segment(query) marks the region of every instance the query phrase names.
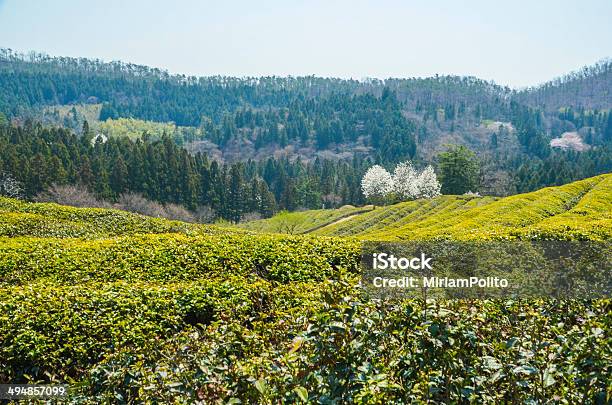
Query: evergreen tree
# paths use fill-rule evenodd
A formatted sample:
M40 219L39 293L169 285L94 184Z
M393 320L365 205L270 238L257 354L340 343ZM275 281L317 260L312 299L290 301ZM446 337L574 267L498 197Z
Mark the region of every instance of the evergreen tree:
M442 189L441 190L442 194L463 194L469 191L476 192L479 186L480 170L479 163L474 153L464 146L451 145L445 152L440 153L437 157L441 176Z
M79 179L82 184L89 187L93 185L94 177L89 158L88 156L83 156L80 163L79 168Z
M128 185L128 169L121 155L116 160L111 173L110 180L110 187L114 194L117 196L123 193L126 189Z
M235 223L239 222L243 212L244 199L243 187L242 166L239 164L235 164L231 167L229 176L228 205L227 215L229 219Z

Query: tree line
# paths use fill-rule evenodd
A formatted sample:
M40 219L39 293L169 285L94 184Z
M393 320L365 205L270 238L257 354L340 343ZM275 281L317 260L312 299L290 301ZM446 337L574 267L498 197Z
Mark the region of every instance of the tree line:
M190 154L167 135L158 140L145 136L134 140L127 138L111 138L104 142L94 139L94 134L84 125L84 134L79 136L70 130L27 122L24 126L0 125L0 171L10 174L23 185L24 197L31 198L55 184L82 184L100 198L112 201L127 192L138 193L149 199L163 203L177 203L194 210L202 206L211 207L218 217L237 222L246 214L255 213L268 217L278 210L287 209L334 207L347 203L363 203L359 190L360 176L368 162L355 159L351 162L346 162L317 159L309 163L285 158L222 164L201 153Z
M287 157L222 164L202 153L190 153L168 136L153 138L144 133L140 138L112 137L105 142L96 138L85 122L82 136L66 128L45 126L28 120L24 125L0 124L0 172L10 175L22 185L24 197L30 199L54 185L77 184L84 186L98 197L110 201L116 201L123 193L137 193L148 199L162 203L180 204L193 211L202 207L213 209L216 217L236 222L252 213L266 217L279 210L330 208L348 204L359 205L366 202L361 189L361 180L367 169L378 162L368 158L362 159L355 157L349 161L318 158L308 162ZM611 153L607 145L584 152L555 151L543 159L535 159L518 165L513 180L519 192L530 191L544 186L560 184L609 171L612 167ZM478 192L484 170L477 157L465 147L451 146L448 150L439 154L433 164L440 175L442 194L459 194L469 191ZM423 162L415 161L416 165L423 167Z

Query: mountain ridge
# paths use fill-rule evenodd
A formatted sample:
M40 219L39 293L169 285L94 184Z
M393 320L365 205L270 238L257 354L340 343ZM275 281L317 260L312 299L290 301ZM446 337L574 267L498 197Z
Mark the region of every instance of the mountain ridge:
M148 140L158 142L166 135L188 154L186 161L199 154L223 167L256 162L257 169L240 175L250 181L263 178L274 195L279 210L364 203L358 184L367 167L377 164L392 167L402 161L411 160L417 167L436 166L438 156L453 144L463 145L475 152L481 166L481 194L506 195L533 190L545 185L556 185L612 171L612 115L608 110L566 106L559 109L533 106L531 100L518 101L507 88L472 77L440 76L422 79L399 79L358 81L312 77L274 77L245 79L224 77L185 77L138 65L32 55L30 59L17 57L6 50L0 52L0 124L4 112L16 128L6 130L7 151L25 138L14 135L22 131L38 133L31 120L50 126L60 126L86 138L111 140L94 153L81 145L82 153L105 156L97 162L99 172L112 173L119 154L125 162L144 159L129 152ZM6 171L29 186L29 198L45 189L45 183L22 174L17 168L41 164L41 159L48 159L47 166L58 168L57 158L73 182L83 181L75 168L86 164L57 151L28 144L21 157L8 153L0 157ZM152 192L138 185L137 179L131 179L128 191L145 192L147 198L159 201L185 204L192 209L197 205L211 205L211 201L198 192L197 198L183 198L176 192L169 197L163 189ZM554 89L569 83L574 87L591 77L611 88L610 64L603 64L571 79L560 80ZM123 190L123 181L117 181L111 193L103 183L98 194L116 198ZM299 188L305 194L297 202L289 201ZM564 96L550 96L550 100L571 100ZM33 134L46 141L48 136ZM237 214L230 220L240 221Z

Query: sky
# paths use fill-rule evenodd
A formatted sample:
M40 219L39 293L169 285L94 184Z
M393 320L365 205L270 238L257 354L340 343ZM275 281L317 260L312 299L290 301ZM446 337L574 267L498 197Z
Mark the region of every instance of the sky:
M469 75L517 88L539 84L612 55L612 0L511 0L407 0L345 1L341 0L303 1L289 0L213 1L201 0L149 1L0 0L0 46L22 52L35 51L55 56L91 57L107 61L118 60L162 68L171 72L191 75L266 76L311 75L347 78L423 77L438 74Z

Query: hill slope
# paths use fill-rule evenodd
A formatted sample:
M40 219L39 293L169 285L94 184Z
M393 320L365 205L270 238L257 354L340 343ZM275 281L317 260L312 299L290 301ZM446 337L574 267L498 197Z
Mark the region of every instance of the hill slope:
M239 227L255 231L294 234L300 234L313 232L323 227L342 220L346 220L353 216L372 210L374 206L356 207L348 205L335 209L329 209L313 210L294 212L283 212L278 214L271 218L247 222L239 225Z
M150 218L114 210L80 209L0 198L0 381L72 384L66 403L215 403L219 402L268 403L340 402L345 398L366 398L374 403L453 402L508 402L511 397L527 403L541 382L539 370L557 369L557 378L569 384L551 384L541 389L541 400L558 396L577 404L581 398L605 397L611 361L605 334L609 319L609 299L581 301L501 300L387 301L370 300L357 285L359 278L360 242L350 238L256 234ZM609 236L611 174L510 199L445 197L425 203L419 200L359 214L359 208L346 207L342 210L302 212L300 226L335 223L319 230L321 234L368 217L371 230L410 208L423 220L447 212L447 224L461 224L460 211L481 213L473 220L504 221L513 213L528 219L546 217L537 224L578 222L591 231L598 220ZM522 385L511 386L488 377L503 363L520 372ZM524 351L539 344L555 358L539 353L525 363ZM482 379L482 389L464 394L465 381ZM449 371L448 381L429 378ZM352 371L357 369L362 379L354 383ZM387 212L387 219L373 216ZM403 387L426 387L419 391Z
M341 221L328 222L334 215L328 211L324 216L320 210L293 214L303 216L310 215L312 228L318 228L312 233L321 235L354 236L363 239L387 240L444 239L468 240L473 239L501 239L510 238L533 239L609 239L612 234L612 174L607 174L557 187L545 188L534 192L503 198L489 197L443 196L430 200L411 201L378 208L371 211L351 216ZM278 219L273 219L247 224L246 228L278 233Z
M605 109L610 108L612 101L612 94L610 90L612 81L612 60L603 60L593 65L586 67L536 87L527 89L516 94L515 99L520 102L533 106L539 106L552 112L562 107L581 107L587 109Z
M435 164L435 157L450 144L466 145L477 154L484 172L481 194L510 195L610 172L612 165L612 101L609 93L612 68L604 62L535 88L517 92L474 77L440 76L425 78L373 80L348 80L310 76L244 78L171 75L159 69L118 62L106 63L96 60L50 57L38 54L19 55L7 49L0 49L0 129L7 120L24 129L29 118L47 125L59 125L90 137L101 132L117 144L126 136L134 140L142 137L156 141L165 133L191 154L200 153L220 163L257 162L262 166L270 158L278 162L263 176L264 169L259 168L256 173L266 180L268 189L274 192L278 209L319 208L325 201L315 197L290 204L282 199L284 185L278 178L280 161L302 162L306 165L330 164L344 166L325 171L325 179L318 173L309 180L317 195L337 194L343 200L337 204L363 205L356 180L374 163L392 165L411 158L418 165ZM181 203L193 209L193 199L163 195L147 179L147 191L134 185L145 183L133 170L128 179L129 191L145 192L147 198L163 202ZM30 197L47 185L15 172L22 164L6 164L17 160L9 148L0 146L0 160L4 162L4 169L26 185ZM41 152L47 160L58 157L67 173L82 162L71 162L54 148ZM32 161L39 149L27 148L14 154ZM224 198L198 196L200 205L213 205ZM124 161L131 160L128 146L122 143L119 147ZM9 136L9 144L23 144L22 137ZM70 176L72 182L87 182L75 173ZM164 168L162 164L145 172L150 173ZM40 162L27 161L30 166L39 166ZM305 176L297 176L296 183L304 181ZM212 207L217 211L226 211L226 207ZM113 151L110 161L114 162L117 154ZM573 142L560 141L570 136ZM333 175L333 184L326 184ZM270 210L261 210L265 217Z
M151 217L114 209L88 208L79 208L64 206L52 203L30 203L4 197L0 197L0 236L15 237L24 236L63 238L74 237L91 239L98 238L139 234L182 233L190 235L194 234L227 232L219 228Z

